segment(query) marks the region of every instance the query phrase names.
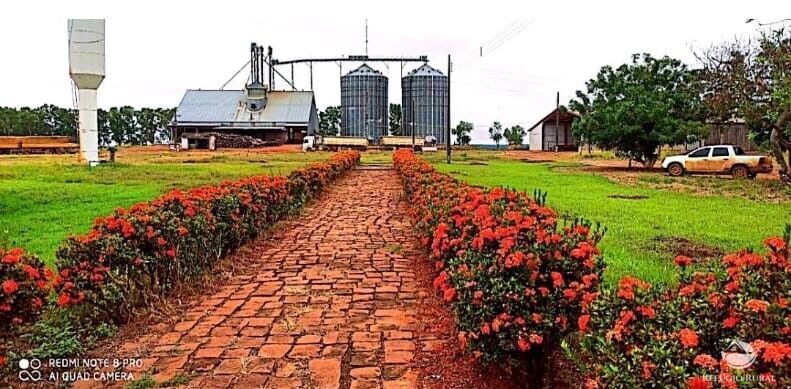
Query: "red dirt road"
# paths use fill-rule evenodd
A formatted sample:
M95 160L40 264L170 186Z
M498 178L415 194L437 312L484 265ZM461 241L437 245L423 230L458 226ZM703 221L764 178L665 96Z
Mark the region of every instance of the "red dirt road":
M119 346L118 355L125 357L140 357L157 382L178 378L180 384L198 388L418 388L418 369L411 367L416 351L425 346L417 337L420 331L417 315L418 299L430 295L425 282L419 288L415 272L415 260L426 260L425 253L417 246L401 196L402 188L393 170L356 170L340 180L320 199L309 205L298 219L286 222L281 231L253 243L253 249L235 254L234 260L250 264L243 274L236 275L221 287L197 299L181 316L165 329ZM84 382L78 387L91 387Z

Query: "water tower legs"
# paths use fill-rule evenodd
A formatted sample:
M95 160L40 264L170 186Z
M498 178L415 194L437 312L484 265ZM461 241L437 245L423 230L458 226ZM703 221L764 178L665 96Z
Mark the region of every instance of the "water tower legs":
M92 166L99 164L98 147L98 124L97 101L97 89L79 89L79 127L80 149L80 161Z

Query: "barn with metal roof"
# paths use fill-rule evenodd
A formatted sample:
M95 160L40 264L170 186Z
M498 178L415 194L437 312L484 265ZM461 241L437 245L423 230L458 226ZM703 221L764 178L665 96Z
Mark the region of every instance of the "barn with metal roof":
M176 110L174 121L170 124L176 140L184 133L216 132L248 135L271 142L288 143L300 143L305 135L314 134L318 127L318 118L313 91L267 91L260 107L250 103L255 99L250 99L247 90L187 90Z
M263 65L267 61L262 47L251 43L250 78L244 90L187 90L178 106L173 120L170 125L174 141L186 134L216 133L245 135L260 139L269 143L301 143L304 136L314 134L318 127L318 116L313 91L279 90L271 90L270 86L264 84Z

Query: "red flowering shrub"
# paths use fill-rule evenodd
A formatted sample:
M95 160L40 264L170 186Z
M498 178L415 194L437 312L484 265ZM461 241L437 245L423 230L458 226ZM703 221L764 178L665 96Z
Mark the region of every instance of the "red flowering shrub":
M315 163L294 171L286 177L257 176L213 186L206 186L185 191L175 190L149 202L139 203L127 209L118 209L110 216L96 220L91 231L85 235L69 238L57 253L57 266L60 270L54 282L58 306L71 306L91 317L124 320L133 308L146 305L149 297L172 289L180 283L193 279L211 266L215 261L249 240L284 216L302 206L306 200L315 196L333 180L357 164L360 156L358 152L339 152L324 163Z
M561 337L587 322L581 316L588 305L597 295L603 267L596 245L602 234L591 232L589 225L577 221L561 226L554 210L518 191L499 188L488 190L472 187L438 172L407 150L395 152L394 161L412 207L411 211L422 242L430 247L439 273L433 284L451 304L456 315L460 343L486 362L506 360L521 369L530 370L529 378L539 381L545 355L558 345Z
M582 344L595 375L592 382L611 387L681 387L700 388L748 386L753 387L791 387L791 267L787 238L769 238L764 242L769 252L765 255L744 251L726 256L720 260L696 264L686 257L678 257L674 262L681 268L679 285L668 290L653 290L647 283L634 279L623 279L617 290L605 291L592 305ZM743 370L730 366L726 362L738 362L742 355L727 356L731 353L750 354L749 346L756 357L754 363ZM748 347L735 342L747 342Z
M50 289L51 272L37 257L27 254L20 248L15 248L7 251L0 247L0 330L7 331L12 327L29 322L37 318L45 304Z

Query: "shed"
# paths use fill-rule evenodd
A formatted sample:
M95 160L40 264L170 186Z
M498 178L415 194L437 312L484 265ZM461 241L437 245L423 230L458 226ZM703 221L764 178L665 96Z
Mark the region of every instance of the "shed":
M536 123L535 125L528 129L530 150L537 151L577 151L577 146L572 135L571 128L572 122L580 116L578 113L569 111L561 110L558 114L558 109L553 109L552 111Z
M759 149L758 145L749 137L750 131L744 120L738 119L731 119L733 120L710 122L707 123L709 134L702 144L706 145L727 144L741 147L747 151L755 151Z

